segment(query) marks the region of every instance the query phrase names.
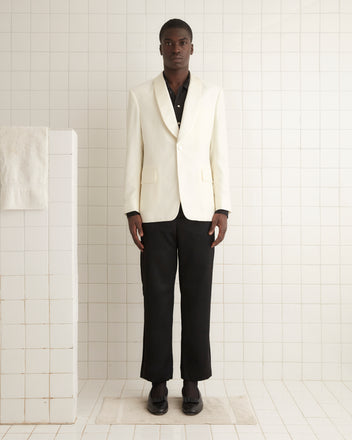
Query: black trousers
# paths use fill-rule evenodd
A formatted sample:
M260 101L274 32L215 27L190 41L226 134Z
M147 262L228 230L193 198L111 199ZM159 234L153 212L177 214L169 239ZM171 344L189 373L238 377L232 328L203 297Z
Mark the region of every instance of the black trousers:
M173 375L172 330L174 299L174 287L178 260L179 264L179 280L181 295L181 378L194 381L208 379L211 375L211 358L209 337L211 293L214 253L214 249L210 245L214 240L214 234L210 236L208 232L212 222L187 220L181 208L175 220L170 221L150 223L143 223L143 238L144 250L141 254L141 273L143 288L144 314L143 352L140 377L153 382L169 380Z

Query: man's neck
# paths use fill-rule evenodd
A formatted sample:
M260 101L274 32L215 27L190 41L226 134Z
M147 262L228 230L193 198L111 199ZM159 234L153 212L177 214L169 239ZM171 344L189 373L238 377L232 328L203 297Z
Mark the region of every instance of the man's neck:
M176 94L178 89L181 86L187 78L189 72L188 68L185 70L179 70L173 71L175 70L169 70L164 68L164 74L167 80L169 85L173 90Z

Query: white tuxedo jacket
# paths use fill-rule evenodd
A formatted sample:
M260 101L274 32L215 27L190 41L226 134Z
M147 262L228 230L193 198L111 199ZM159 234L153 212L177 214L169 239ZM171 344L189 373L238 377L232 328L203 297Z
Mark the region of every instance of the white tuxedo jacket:
M210 221L216 209L231 210L228 163L227 139L223 93L221 88L207 83L191 74L180 127L179 129L165 80L162 73L156 77L130 90L129 95L127 115L127 149L125 177L124 212L139 211L143 222L153 222L173 220L178 214L180 202L186 217L191 220Z

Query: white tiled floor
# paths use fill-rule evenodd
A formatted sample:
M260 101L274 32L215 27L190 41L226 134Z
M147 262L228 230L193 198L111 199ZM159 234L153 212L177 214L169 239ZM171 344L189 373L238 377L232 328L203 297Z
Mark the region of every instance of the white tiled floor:
M211 379L200 383L200 388L204 396L240 395L247 392L259 423L255 425L109 425L95 425L94 422L104 396L140 396L146 400L150 386L148 382L140 380L134 381L118 380L114 381L92 380L80 382L78 414L77 422L72 425L0 425L0 439L5 440L118 440L200 440L273 440L352 440L352 382L326 381L256 381L252 380L240 381L219 381ZM180 379L168 382L169 395L179 395L182 385Z

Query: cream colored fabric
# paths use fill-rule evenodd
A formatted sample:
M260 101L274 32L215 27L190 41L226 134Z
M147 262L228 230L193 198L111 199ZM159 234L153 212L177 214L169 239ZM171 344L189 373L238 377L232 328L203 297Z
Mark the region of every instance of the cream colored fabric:
M256 424L256 420L253 414L246 396L238 396L231 401L227 398L207 397L203 396L204 408L200 413L194 416L187 416L182 411L182 397L168 397L169 409L166 414L159 416L154 415L149 412L146 407L146 399L141 397L133 397L119 398L105 397L103 401L98 415L95 422L97 424L202 424Z
M0 128L0 180L1 184L0 195L0 205L2 209L42 209L47 208L48 200L48 127L4 126Z
M180 129L178 125L164 78L162 73L153 80L148 81L130 90L127 115L127 148L125 182L124 212L139 211L144 222L168 221L176 217L181 202L185 216L190 220L210 221L216 209L231 210L231 201L229 183L228 153L224 98L222 89L206 82L191 74Z

